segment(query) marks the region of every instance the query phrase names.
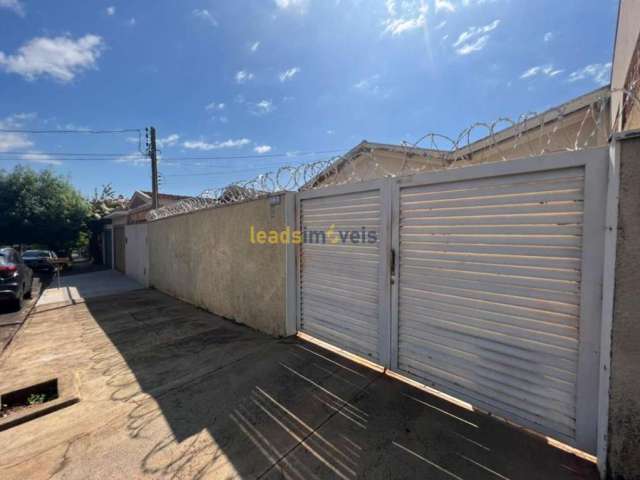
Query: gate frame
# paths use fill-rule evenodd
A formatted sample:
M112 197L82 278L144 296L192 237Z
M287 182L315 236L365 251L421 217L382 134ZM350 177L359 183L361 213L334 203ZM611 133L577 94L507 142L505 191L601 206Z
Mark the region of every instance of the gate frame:
M379 299L378 312L378 362L374 362L384 367L389 367L390 357L390 332L391 292L389 288L389 284L391 257L391 185L387 179L379 179L370 181L326 187L300 192L296 195L295 212L295 229L302 231L301 214L301 201L309 199L339 196L370 191L379 190L381 215L380 222L378 243L379 253L378 282L378 295ZM296 329L305 333L301 328L301 274L302 262L300 261L302 253L302 243L297 250L296 281Z
M556 432L547 431L552 437L559 437L580 449L595 454L597 445L598 404L601 330L603 262L605 229L605 216L609 155L608 147L552 154L543 156L468 166L442 171L424 173L392 179L391 195L392 203L392 234L391 247L398 257L400 242L399 218L400 212L400 189L412 187L449 183L576 167L584 167L584 204L580 291L580 312L578 332L578 362L576 382L576 428L575 439L563 436ZM424 379L398 369L398 283L399 267L396 265L396 276L391 286L391 337L389 357L391 370L421 383L426 383ZM545 428L537 424L519 419L516 423L539 432L545 432ZM480 405L478 401L455 392L451 394L460 399L469 401L474 405Z
M578 329L578 359L576 383L576 409L575 438L571 438L524 419L511 420L498 413L493 415L543 434L547 434L589 453L596 453L598 437L606 433L598 430L600 381L602 324L602 295L604 269L605 217L610 159L609 147L557 153L506 161L466 166L452 169L320 188L296 193L295 205L295 228L301 229L301 200L337 196L379 189L381 205L379 250L378 291L380 301L378 320L378 346L379 364L404 377L426 384L425 380L398 369L398 303L400 190L404 188L514 175L579 167L584 167L584 197L580 291L580 321ZM301 309L301 249L299 244L296 248L295 283L295 327L300 331ZM482 411L493 411L491 406L456 392L452 396L470 402ZM392 251L395 252L395 277L391 276Z

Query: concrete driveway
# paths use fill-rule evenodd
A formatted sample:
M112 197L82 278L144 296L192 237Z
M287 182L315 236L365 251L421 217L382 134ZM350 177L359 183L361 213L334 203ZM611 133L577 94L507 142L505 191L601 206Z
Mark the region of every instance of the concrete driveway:
M130 278L114 270L108 269L87 273L67 275L63 275L58 282L55 277L52 281L50 287L46 289L38 302L39 306L50 304L65 303L77 303L85 300L108 295L112 295L129 291L144 288L142 286Z
M0 393L14 385L56 377L63 379L64 395L77 395L79 403L0 432L0 475L2 479L170 478L174 479L281 478L315 478L528 479L558 479L597 478L594 464L552 447L545 441L484 415L457 406L297 339L273 339L149 289L75 302L42 304L0 360Z

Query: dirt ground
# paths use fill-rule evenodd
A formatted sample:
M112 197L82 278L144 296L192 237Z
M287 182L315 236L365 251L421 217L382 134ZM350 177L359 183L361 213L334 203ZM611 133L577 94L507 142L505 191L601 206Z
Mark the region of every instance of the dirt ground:
M596 465L550 446L546 441L490 417L450 403L298 339L274 339L151 290L137 290L116 295L40 305L0 359L0 392L10 391L12 385L61 378L62 396L78 396L79 403L0 432L0 477L4 479L140 479L322 478L521 479L558 479L597 478Z

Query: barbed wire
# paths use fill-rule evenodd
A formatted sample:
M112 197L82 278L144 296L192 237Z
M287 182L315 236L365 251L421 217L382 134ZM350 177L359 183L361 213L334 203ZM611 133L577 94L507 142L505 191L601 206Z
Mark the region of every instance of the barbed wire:
M395 177L459 167L473 164L505 161L517 158L538 156L565 151L573 151L607 145L611 124L609 105L611 93L622 93L624 106L631 101L640 111L640 101L633 91L625 89L615 89L595 96L588 105L571 109L571 102L540 114L529 112L516 119L501 117L492 122L477 122L453 137L437 133L425 134L415 142L402 142L396 146L364 143L347 154L295 166L284 166L251 179L204 191L196 197L181 200L174 204L164 206L148 213L147 220L152 221L194 211L262 198L274 193L306 190L389 177Z

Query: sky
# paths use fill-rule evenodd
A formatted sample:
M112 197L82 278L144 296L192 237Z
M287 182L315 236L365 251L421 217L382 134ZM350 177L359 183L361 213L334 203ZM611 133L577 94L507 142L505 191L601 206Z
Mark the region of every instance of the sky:
M150 164L141 154L145 126L157 128L162 193L193 195L283 167L325 159L345 152L363 140L385 143L414 142L427 132L455 136L470 124L545 110L609 83L618 3L614 0L159 0L152 2L0 0L0 130L49 130L55 133L0 132L0 168L11 169L19 163L64 174L85 196L109 182L119 194L130 195L136 190L150 190Z

